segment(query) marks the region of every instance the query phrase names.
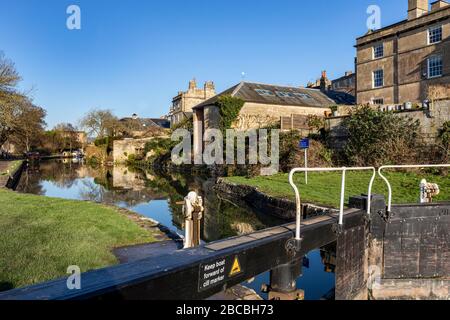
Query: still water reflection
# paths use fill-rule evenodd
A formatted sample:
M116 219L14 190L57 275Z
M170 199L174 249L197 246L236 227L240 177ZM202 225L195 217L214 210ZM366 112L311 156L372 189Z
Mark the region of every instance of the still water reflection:
M269 227L279 225L286 222L255 212L247 207L241 205L237 206L214 192L213 188L215 180L203 177L182 175L177 173L170 174L157 174L153 172L118 166L111 168L101 167L93 168L80 162L54 160L42 162L37 165L29 167L23 174L17 188L19 192L36 194L46 196L99 202L123 207L156 220L176 233L183 234L184 222L181 206L177 204L191 191L195 191L203 197L205 209L201 235L203 241L208 242L248 233ZM308 254L309 268L303 268L303 276L298 281L298 286L305 290L306 299L319 299L334 287L334 275L329 266L323 263L328 252L317 250ZM245 284L260 293L262 283L269 283L269 273L264 273L256 278L251 284Z

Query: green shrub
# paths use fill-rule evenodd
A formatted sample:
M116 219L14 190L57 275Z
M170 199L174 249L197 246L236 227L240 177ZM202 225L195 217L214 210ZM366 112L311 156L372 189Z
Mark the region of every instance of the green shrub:
M439 135L441 141L442 149L441 162L446 163L447 163L449 158L450 158L450 121L448 121L444 123Z
M448 121L444 123L439 135L442 142L442 144L447 151L450 149L450 121Z
M191 117L189 118L185 118L179 123L172 128L172 131L174 131L178 129L184 129L188 130L192 132L193 128L193 118Z
M343 127L347 130L348 140L344 150L345 161L348 165L369 166L377 166L385 164L398 164L416 161L415 143L418 132L419 122L407 117L403 117L395 116L393 112L385 112L374 110L366 105L355 109L343 122Z

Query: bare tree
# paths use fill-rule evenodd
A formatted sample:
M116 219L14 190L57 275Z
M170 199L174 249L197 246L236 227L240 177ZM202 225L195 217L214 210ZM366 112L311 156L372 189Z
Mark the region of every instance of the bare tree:
M80 121L80 126L88 132L89 136L97 138L103 138L109 136L114 136L118 125L118 120L113 114L110 110L93 110L86 114Z
M81 144L78 138L78 133L76 127L69 123L60 123L55 126L54 130L56 134L55 138L57 139L58 146L61 151L65 149L69 149L71 151L76 148L80 148Z

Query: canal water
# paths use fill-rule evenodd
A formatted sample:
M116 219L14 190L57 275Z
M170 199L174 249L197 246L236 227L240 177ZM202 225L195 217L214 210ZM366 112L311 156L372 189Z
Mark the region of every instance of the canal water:
M98 202L122 207L158 221L180 235L184 234L184 221L182 213L182 206L178 204L191 191L195 191L203 197L205 210L202 225L202 241L210 242L286 223L275 218L260 214L245 206L235 204L215 193L213 189L214 180L198 176L189 176L177 173L169 174L158 174L154 172L118 166L113 168L100 167L94 168L75 160L52 160L43 161L36 165L30 166L25 170L17 187L18 192L35 194L45 196ZM320 300L334 288L333 247L326 249L316 250L309 253L303 267L303 276L297 280L298 288L305 290L305 300ZM269 283L269 271L258 276L250 283L243 284L253 289L264 298L268 298L266 294L261 292L261 286Z

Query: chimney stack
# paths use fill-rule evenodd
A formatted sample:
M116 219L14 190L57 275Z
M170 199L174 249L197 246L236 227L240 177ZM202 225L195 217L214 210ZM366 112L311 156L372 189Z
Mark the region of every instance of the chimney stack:
M189 90L195 90L197 87L196 79L194 77L193 79L189 81Z
M326 71L322 71L322 75L320 81L320 91L324 92L327 91L327 84L328 78L327 80L327 75Z
M429 0L408 0L408 20L412 20L420 17L425 14L429 13Z
M431 4L431 11L435 11L446 7L450 5L450 4L445 1L441 0L434 2Z

